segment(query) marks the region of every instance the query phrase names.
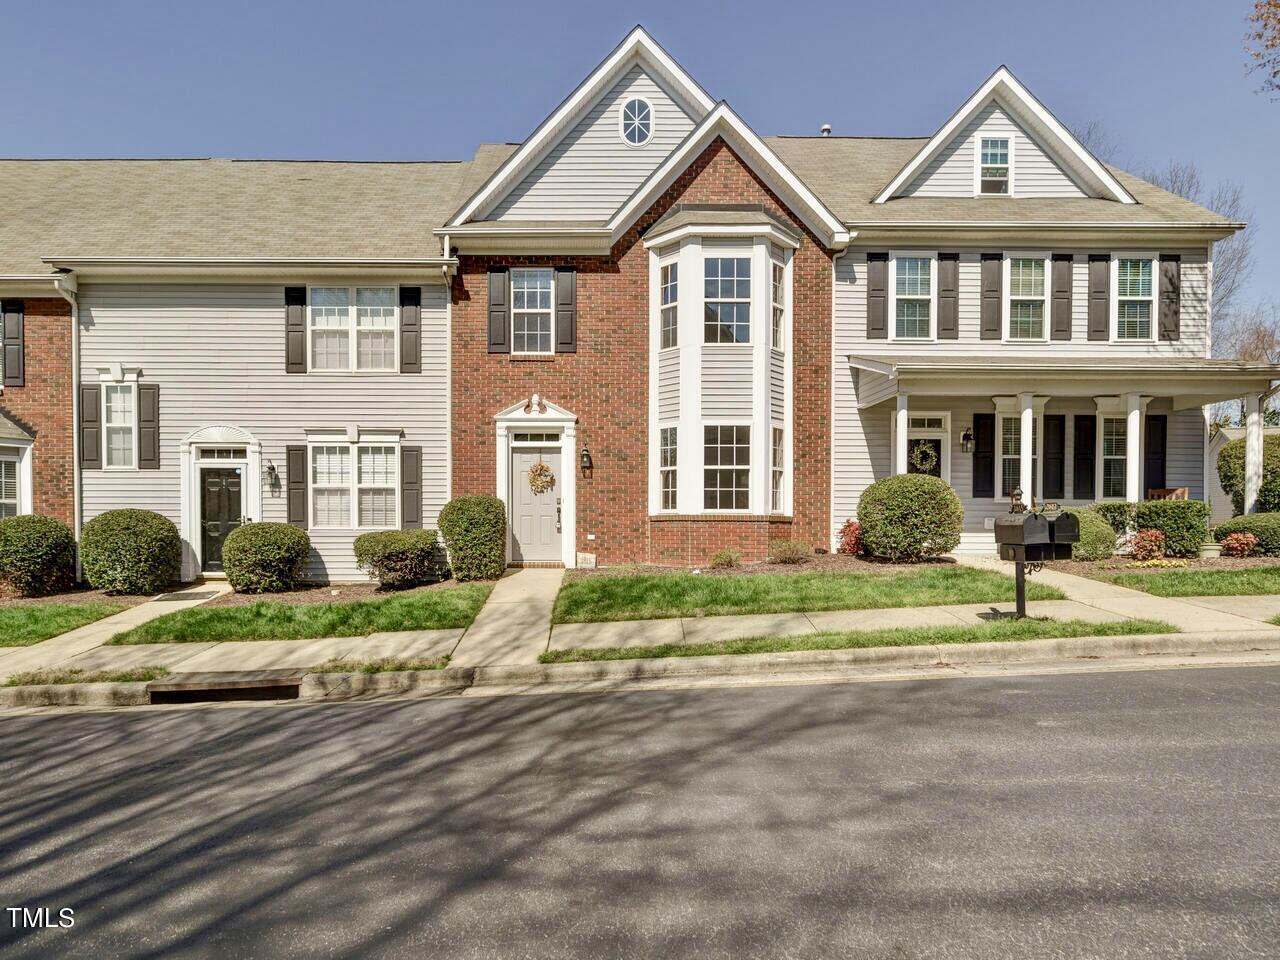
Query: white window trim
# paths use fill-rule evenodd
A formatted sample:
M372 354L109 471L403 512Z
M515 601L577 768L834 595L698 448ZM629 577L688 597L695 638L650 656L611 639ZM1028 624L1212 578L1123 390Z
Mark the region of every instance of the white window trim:
M644 147L651 143L656 132L656 113L651 100L644 96L636 95L628 95L618 104L617 117L617 130L619 138L626 146L636 149ZM649 109L649 130L648 135L642 142L634 143L627 139L624 128L625 107L632 101L642 101Z
M659 352L678 350L681 342L680 331L680 313L679 308L681 293L681 279L679 275L680 260L679 248L663 256L659 256L657 263L657 339ZM663 285L663 271L668 267L674 266L677 270L676 297L672 303L664 305L662 301ZM663 311L670 308L674 309L676 314L675 343L669 346L662 346Z
M356 439L351 439L346 431L328 435L321 431L307 431L307 503L308 529L323 530L356 530L364 532L402 529L401 437L400 432L360 432ZM395 472L394 497L395 519L392 525L363 526L359 524L359 491L363 485L359 484L359 447L386 446L394 447L393 461ZM349 524L342 526L316 524L313 492L315 488L313 452L316 447L347 447L350 458L350 478L348 486L350 497Z
M698 477L699 481L698 489L701 506L700 513L707 514L752 514L752 500L759 478L759 467L756 462L757 456L756 452L757 440L755 436L756 424L751 418L705 418L699 425L699 448L701 452ZM748 466L747 508L705 508L706 483L705 471L709 469L723 469L719 467L711 467L706 464L705 427L737 427L744 426L749 429L748 447L750 462Z
M1010 495L1001 493L1003 470L1003 418L1008 417L1020 420L1021 412L1019 397L994 397L996 407L994 500L1001 503L1008 503ZM1034 396L1032 400L1032 405L1035 427L1036 449L1033 453L1033 460L1035 465L1034 488L1043 491L1043 481L1044 409L1049 397ZM1034 491L1030 492L1024 491L1024 502L1030 505Z
M307 286L306 325L306 361L308 373L327 375L398 373L400 368L400 330L401 324L400 285L391 283L334 283L314 283ZM393 328L393 361L391 366L386 368L358 368L358 329L356 295L357 288L389 288L393 290L395 324ZM349 364L347 368L316 368L312 365L313 357L313 335L312 292L316 289L329 289L346 288L349 294L348 349Z
M510 338L511 356L553 356L555 352L556 330L556 283L554 267L514 267L509 271L508 288L508 300L510 317L508 334ZM530 271L548 273L551 278L551 304L548 310L535 310L523 309L517 312L524 314L548 314L550 330L550 349L545 351L515 350L515 324L517 311L515 307L515 276L518 271Z
M21 516L33 513L33 476L32 441L17 439L0 440L0 447L12 447L18 450L17 457L0 456L0 460L16 462L17 497L15 514Z
M930 410L918 411L911 408L908 412L908 457L910 453L910 443L913 438L928 439L942 439L941 475L944 482L951 484L951 413L947 411ZM941 417L943 424L941 429L917 428L910 428L910 419L919 417ZM896 411L890 414L890 450L895 449L895 436L897 429Z
M658 512L675 514L679 512L680 444L679 422L658 423L658 443L657 460L658 464L657 505ZM664 467L661 460L662 446L662 431L669 429L676 430L676 444L674 450L676 458L676 466ZM663 502L663 477L668 472L674 473L675 478L676 507L666 507Z
M889 340L907 343L929 343L937 341L938 271L937 267L938 259L937 251L909 250L893 250L889 254L888 311ZM926 337L901 337L897 335L896 310L897 296L896 271L898 258L930 259L930 335ZM907 299L920 299L913 297Z
M1158 315L1160 271L1158 253L1150 252L1122 252L1112 252L1110 267L1109 292L1110 342L1122 344L1153 344L1157 342L1158 334ZM1119 305L1118 286L1118 262L1123 259L1148 259L1152 261L1152 283L1150 327L1150 336L1146 338L1118 338L1118 309Z
M787 433L782 423L772 422L770 426L769 446L770 456L768 477L769 485L769 513L776 515L785 515L788 511L788 494L790 486L788 482L789 464L789 446L787 442ZM774 453L774 431L782 433L781 457L775 460ZM777 504L774 503L774 488L773 483L775 474L779 475L777 494Z
M1003 298L1002 313L1003 319L1002 342L1016 344L1041 344L1049 342L1051 303L1050 292L1052 281L1051 253L1044 251L1005 251L1003 265L1002 294ZM1011 262L1015 259L1025 259L1040 260L1044 263L1044 279L1042 336L1037 338L1014 338L1010 336L1011 324L1011 303L1014 298L1011 295ZM1019 297L1020 300L1033 298Z
M973 140L974 162L974 172L973 191L975 198L992 199L1010 198L1015 196L1015 136L1000 134L986 134L980 129L975 134ZM982 139L1008 139L1008 192L1003 194L984 194L981 189L982 151Z
M1128 431L1127 414L1125 410L1110 410L1104 411L1100 409L1096 415L1096 451L1095 502L1125 502L1128 498L1127 429ZM1125 454L1119 458L1115 457L1104 458L1104 429L1106 420L1118 420L1125 426L1126 432ZM1118 495L1104 495L1105 459L1121 459L1125 464L1125 491Z
M703 320L700 326L702 332L698 342L700 347L753 349L757 342L760 320L757 299L757 275L760 267L753 248L745 246L716 247L704 242L701 249L699 264L699 286L700 294L698 311ZM706 278L705 266L708 259L745 259L749 262L751 293L746 297L707 297L705 291ZM707 302L726 303L746 303L748 307L748 327L749 337L747 341L710 341L706 340L705 309Z
M788 344L790 325L790 303L791 299L789 257L778 257L771 252L769 259L769 314L770 348L776 353L786 353ZM773 299L773 272L775 268L781 269L780 301ZM776 340L773 331L773 316L775 308L781 308L781 319Z
M139 415L138 404L137 373L133 377L103 381L101 392L100 420L102 432L102 470L114 472L131 472L139 470L139 438L138 419ZM109 454L108 431L110 427L107 420L107 403L108 387L128 387L132 395L131 406L133 423L129 425L132 442L132 461L130 465L108 465Z

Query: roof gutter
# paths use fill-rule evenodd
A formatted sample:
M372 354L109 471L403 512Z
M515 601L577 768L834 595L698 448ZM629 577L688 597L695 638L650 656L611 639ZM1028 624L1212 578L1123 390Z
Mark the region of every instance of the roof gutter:
M162 279L169 281L181 278L277 278L283 276L299 278L377 275L402 279L409 275L421 275L434 280L441 270L447 275L457 264L457 259L446 257L399 258L325 258L313 257L291 258L267 257L99 257L49 256L42 261L59 270L76 272L81 279Z

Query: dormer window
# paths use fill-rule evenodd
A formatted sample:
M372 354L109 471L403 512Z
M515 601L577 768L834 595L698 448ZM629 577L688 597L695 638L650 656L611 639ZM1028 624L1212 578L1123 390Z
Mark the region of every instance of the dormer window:
M651 139L653 131L653 110L649 102L642 98L631 98L622 105L620 115L620 133L625 143L634 146L642 146Z
M980 172L980 193L984 195L1008 195L1010 181L1009 142L1008 138L981 138Z

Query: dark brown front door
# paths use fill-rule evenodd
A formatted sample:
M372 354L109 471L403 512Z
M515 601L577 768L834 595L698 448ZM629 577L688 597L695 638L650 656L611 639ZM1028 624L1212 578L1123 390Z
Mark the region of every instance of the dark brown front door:
M209 468L201 471L202 488L201 507L202 533L202 567L203 571L218 572L223 570L222 551L226 536L242 523L242 483L241 468Z

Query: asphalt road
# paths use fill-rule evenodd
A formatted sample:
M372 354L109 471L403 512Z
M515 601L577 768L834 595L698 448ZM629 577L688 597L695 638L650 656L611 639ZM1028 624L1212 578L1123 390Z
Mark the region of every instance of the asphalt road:
M5 717L0 727L0 905L74 909L71 929L15 930L0 912L0 953L7 957L574 957L876 958L1277 957L1280 951L1280 668L1257 668L449 700L288 708L259 706Z

